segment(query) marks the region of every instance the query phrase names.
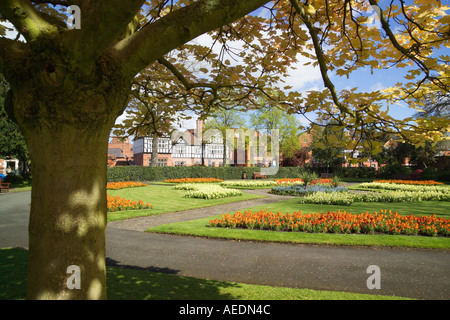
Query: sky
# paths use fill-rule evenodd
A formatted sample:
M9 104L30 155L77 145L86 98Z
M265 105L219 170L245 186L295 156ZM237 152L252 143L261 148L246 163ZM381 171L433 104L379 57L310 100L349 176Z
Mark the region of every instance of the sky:
M404 81L404 76L407 70L394 68L390 70L374 70L372 71L368 68L364 69L360 68L350 74L349 78L328 74L331 80L336 88L337 92L344 89L349 89L357 87L360 92L368 92L382 90L396 85L396 83ZM294 64L295 69L291 69L288 77L284 79L285 83L282 86L292 86L294 91L305 92L311 90L323 90L324 86L319 67L314 67L311 65L304 66L303 64L308 61L305 57L300 57L298 63ZM397 104L389 108L389 114L396 119L401 119L412 116L416 111L403 104ZM213 42L208 36L203 35L193 40L196 43L210 46ZM371 23L378 28L382 28L380 22L377 16L377 12L374 10L369 13ZM184 129L195 128L195 116L192 120L185 121L182 127ZM297 118L302 125L307 126L309 122L299 114ZM264 17L267 14L262 9L259 9L253 13ZM218 53L221 47L217 46L212 50ZM233 47L239 48L239 43L235 43Z
M393 86L398 82L403 81L404 70L395 69L391 70L372 70L368 69L359 69L350 74L349 78L328 74L338 92L343 89L349 89L357 87L361 91L372 91L381 90ZM302 92L313 90L321 90L325 88L319 67L313 67L312 64L304 66L303 63L311 61L299 55L299 60L290 71L288 77L284 78L283 86L292 86L292 90ZM390 115L396 118L403 118L412 116L415 111L403 105L397 105L390 109ZM210 46L213 44L213 40L207 35L203 35L191 41L195 43ZM181 129L190 129L195 127L196 116L193 114L193 119L184 121ZM297 119L302 125L306 126L310 123L302 116L297 114ZM376 13L374 10L371 17L374 25L380 27L379 21L376 17ZM216 45L213 49L213 52L219 53L220 46ZM240 43L233 43L233 48L240 48ZM249 119L252 115L247 115L247 122L250 123ZM307 115L313 119L315 115ZM265 13L258 12L259 16Z
M389 87L402 80L402 70L397 69L389 70L374 70L373 74L368 70L361 69L352 73L349 78L329 75L338 92L343 89L349 89L357 86L361 91L367 91L380 90ZM323 81L318 67L308 66L302 66L307 60L303 56L295 66L296 68L291 70L288 77L284 79L284 86L290 85L294 90L302 92L324 88ZM415 111L404 106L399 105L390 109L390 114L396 118L402 118L411 116ZM205 34L193 40L193 42L205 45L211 46L213 42L211 38ZM182 126L182 129L188 129L195 128L195 115L193 119L185 121ZM380 27L375 11L372 11L371 16L374 25ZM268 14L262 8L253 13L263 16ZM305 126L308 122L299 115L298 120ZM126 116L125 113L117 119L116 123L120 123ZM7 36L14 39L17 33L13 32L9 32ZM216 45L213 49L217 53L221 48ZM236 43L232 45L238 48L242 44Z

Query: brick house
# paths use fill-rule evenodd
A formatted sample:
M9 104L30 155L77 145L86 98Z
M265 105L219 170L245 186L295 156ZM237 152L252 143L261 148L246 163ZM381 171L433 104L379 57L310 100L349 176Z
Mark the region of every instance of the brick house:
M113 167L117 165L125 166L128 165L133 164L133 160L134 155L133 150L133 145L128 138L112 137L111 141L108 144L108 166Z
M237 150L231 150L228 146L224 148L222 133L218 132L211 137L206 141L200 141L198 132L202 132L203 126L203 121L199 120L196 123L197 128L187 130L179 135L174 142L168 134L158 139L158 166L185 166L202 165L216 167L223 166L223 156L225 151L227 155L226 159L230 160L232 166L250 166L250 154L248 146L238 154ZM138 138L134 140L134 164L141 166L151 166L153 140L151 136ZM254 162L259 166L268 166L262 157L256 157Z

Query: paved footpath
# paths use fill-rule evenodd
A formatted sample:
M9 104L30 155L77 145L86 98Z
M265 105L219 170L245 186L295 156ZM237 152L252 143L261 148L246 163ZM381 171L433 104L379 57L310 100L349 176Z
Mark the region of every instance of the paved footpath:
M108 226L121 229L139 231L143 232L148 229L160 225L198 219L224 213L234 212L246 208L268 204L293 198L290 196L280 196L269 194L265 189L260 189L258 190L245 190L246 193L256 194L265 196L264 198L260 198L235 202L218 205L217 206L200 208L181 211L152 216L133 218L125 220L112 222L108 223Z
M231 211L228 207L216 206L203 210L186 211L154 217L156 221L146 218L120 223L109 223L107 229L107 260L109 265L137 268L180 275L207 279L279 286L402 296L423 299L450 299L449 289L450 251L359 247L298 245L223 240L156 234L141 232L148 227L166 221L181 221L206 215L214 215ZM0 247L8 247L15 246L27 248L27 221L29 213L30 192L25 192L18 194L0 194ZM381 273L381 289L367 289L367 279L372 275L367 273L367 268L371 265L379 266ZM234 204L242 209L255 205L255 200ZM276 201L271 198L259 201Z

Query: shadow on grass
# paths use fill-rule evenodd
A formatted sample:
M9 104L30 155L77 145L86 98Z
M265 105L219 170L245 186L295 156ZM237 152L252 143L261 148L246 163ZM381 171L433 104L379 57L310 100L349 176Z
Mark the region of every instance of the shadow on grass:
M221 292L221 290L232 287L239 288L238 284L220 281L200 279L179 276L175 275L180 271L174 269L153 267L143 268L135 266L121 265L116 261L112 259L107 259L107 296L109 300L195 300L199 299L206 300L222 300L239 299L239 296ZM0 252L0 300L18 300L25 299L26 293L28 251L22 248L2 248Z
M0 300L24 300L26 295L27 277L28 251L22 248L5 248L0 250Z

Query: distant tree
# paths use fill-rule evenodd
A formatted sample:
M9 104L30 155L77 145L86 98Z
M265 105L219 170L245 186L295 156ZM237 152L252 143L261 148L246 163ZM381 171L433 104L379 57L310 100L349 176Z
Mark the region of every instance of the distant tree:
M422 104L421 111L417 112L415 116L422 118L426 118L431 116L438 117L450 117L450 93L437 91L433 93L429 94L423 99Z
M314 161L325 167L327 172L329 172L330 167L336 167L341 165L345 162L344 154L346 142L348 138L343 128L336 126L316 127L312 132L312 141L311 145L312 157Z
M29 160L28 151L25 140L17 124L12 121L9 117L4 107L6 96L7 91L9 90L9 86L2 76L0 79L0 158L16 158L23 164L22 168L25 169Z
M300 131L300 123L293 114L288 114L287 112L276 106L271 104L267 104L253 112L251 119L251 125L255 130L269 135L270 138L272 130L278 130L279 136L280 150L284 157L292 157L295 151L300 149L298 138Z
M391 140L383 151L383 152L377 155L377 159L380 163L384 163L390 165L400 165L404 164L405 159L408 158L410 164L417 166L419 168L426 168L435 162L437 160L435 158L439 150L438 148L438 144L435 144L428 141L422 146L416 146L406 142L399 140Z
M222 138L224 151L223 154L223 166L225 166L227 162L228 156L226 151L227 149L227 140L226 129L242 129L246 127L246 121L241 110L221 108L211 114L206 118L205 125L205 130L214 129L218 129L222 134Z
M292 155L290 156L283 156L282 166L286 166L303 167L306 165L306 161L310 159L311 157L307 148L302 148L299 150L294 151Z

